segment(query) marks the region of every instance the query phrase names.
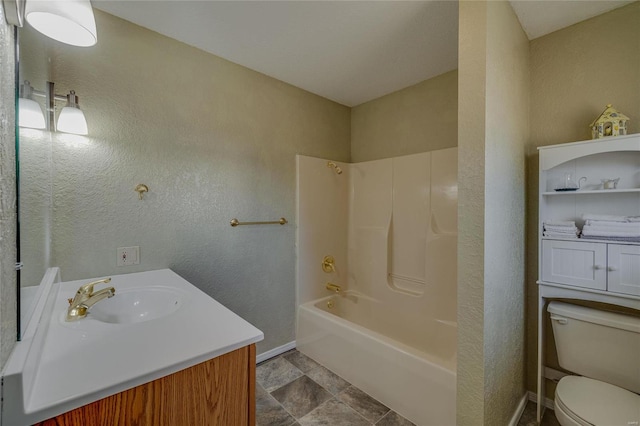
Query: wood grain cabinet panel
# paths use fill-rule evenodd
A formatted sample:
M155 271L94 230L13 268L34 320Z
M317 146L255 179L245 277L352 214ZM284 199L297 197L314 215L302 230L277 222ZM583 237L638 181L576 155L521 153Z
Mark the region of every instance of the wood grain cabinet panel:
M236 426L255 425L255 345L250 345L240 349L167 376L94 402L38 424L45 426L148 426L218 426Z

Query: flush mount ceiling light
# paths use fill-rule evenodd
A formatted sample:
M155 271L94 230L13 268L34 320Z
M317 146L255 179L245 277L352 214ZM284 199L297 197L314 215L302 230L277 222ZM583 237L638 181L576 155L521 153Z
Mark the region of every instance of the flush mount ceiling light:
M20 94L18 114L18 122L20 127L24 127L49 130L82 135L88 135L88 127L84 114L78 104L78 98L73 89L67 96L55 95L53 82L47 82L47 90L43 91L35 90L27 80L20 88ZM66 101L66 106L62 108L58 117L57 126L54 126L55 118L55 101ZM46 109L47 111L46 120L39 103L33 100L33 96L37 96L46 98Z
M72 45L86 47L95 45L97 41L97 33L93 11L89 0L62 0L58 1L50 0L30 0L26 3L25 14L26 21L37 30L47 36L64 43Z
M86 47L95 45L97 41L97 34L94 14L89 0L2 0L4 6L6 19L8 23L19 27L23 26L24 17L35 30L51 38L64 43L76 46Z

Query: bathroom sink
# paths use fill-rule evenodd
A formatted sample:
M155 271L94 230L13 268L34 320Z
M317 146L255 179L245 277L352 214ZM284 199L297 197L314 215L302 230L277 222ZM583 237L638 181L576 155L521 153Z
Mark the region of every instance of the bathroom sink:
M122 324L143 322L160 318L171 314L178 310L185 302L186 294L174 288L164 287L145 287L130 289L117 290L115 295L96 304L89 310L88 317L106 323Z

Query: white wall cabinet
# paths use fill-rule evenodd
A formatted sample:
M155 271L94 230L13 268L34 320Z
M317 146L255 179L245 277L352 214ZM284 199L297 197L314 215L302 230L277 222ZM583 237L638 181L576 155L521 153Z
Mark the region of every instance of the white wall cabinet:
M607 286L608 291L631 295L640 296L640 246L608 244L608 262L607 273L608 277Z
M571 285L583 288L614 292L623 294L640 296L640 246L605 243L593 243L574 241L567 241L546 239L542 241L542 282Z
M627 216L640 216L640 134L550 146L540 148L539 193L539 285L548 285L578 287L583 290L600 293L605 296L609 293L629 295L633 297L640 296L640 242L605 241L596 239L564 239L543 237L543 226L546 221L574 221L578 227L584 226L583 214ZM556 191L558 187L565 186L565 179L569 173L574 182L583 184L577 191ZM603 189L602 179L620 179L616 189Z
M609 241L590 239L567 239L543 237L543 222L548 221L575 221L578 228L584 225L583 214L627 216L640 216L640 135L636 134L595 140L540 147L539 176L539 226L538 369L538 405L537 420L541 421L545 398L545 367L544 352L545 326L545 310L549 299L575 299L601 302L640 310L640 243ZM583 183L577 191L556 191L564 182L568 172L576 184L580 179ZM602 179L613 179L620 178L617 189L603 189Z
M606 244L555 240L543 240L542 279L546 282L564 284L586 288L602 290L607 290L607 251Z

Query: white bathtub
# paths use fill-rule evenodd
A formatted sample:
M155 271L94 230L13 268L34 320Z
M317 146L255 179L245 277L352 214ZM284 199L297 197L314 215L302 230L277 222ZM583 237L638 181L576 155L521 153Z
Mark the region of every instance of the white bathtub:
M455 425L456 389L456 323L422 317L419 323L412 322L410 327L398 326L395 322L406 324L406 318L400 318L403 313L390 311L373 299L354 292L347 292L343 295L331 296L301 305L298 310L297 337L297 348L395 411L420 426L438 426Z

